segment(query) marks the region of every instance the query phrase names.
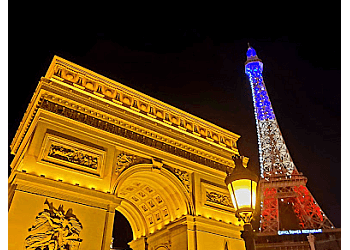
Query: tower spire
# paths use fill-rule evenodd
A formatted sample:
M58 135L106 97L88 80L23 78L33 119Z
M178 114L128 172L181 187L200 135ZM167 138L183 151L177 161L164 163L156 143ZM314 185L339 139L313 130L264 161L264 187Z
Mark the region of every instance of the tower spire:
M251 47L249 43L248 44L248 49L246 55L247 55L247 59L246 64L250 62L256 61L260 61L261 63L261 61L258 57L256 52L255 49Z
M300 229L333 228L333 225L322 211L310 193L306 186L307 178L297 171L288 150L277 122L267 90L262 76L263 68L262 60L259 59L255 50L248 43L247 60L245 63L245 72L248 76L252 91L254 109L258 139L260 170L260 184L263 198L262 203L260 227L260 232L275 233L285 225L280 226L279 204L285 202L289 204L293 204L294 213L299 220Z

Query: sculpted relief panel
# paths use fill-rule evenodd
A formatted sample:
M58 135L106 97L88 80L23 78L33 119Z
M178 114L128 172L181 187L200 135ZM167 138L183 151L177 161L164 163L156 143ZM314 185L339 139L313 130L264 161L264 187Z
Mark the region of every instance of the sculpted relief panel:
M103 169L102 167L104 163L105 159L105 151L95 148L70 140L54 135L50 134L46 134L42 147L42 149L39 157L39 161L51 163L57 165L66 167L83 172L92 174L100 177Z
M64 147L65 146L51 144L51 146L49 150L48 156L58 159L84 166L94 169L97 169L98 157L86 153L81 150L77 149L72 149Z
M203 204L206 206L213 207L226 210L232 211L233 207L232 202L230 196L226 187L217 184L203 179L201 179L201 185Z
M48 206L48 209L44 209L44 211L39 213L32 227L28 229L30 234L25 240L25 250L78 250L82 241L79 235L83 227L78 218L73 213L72 207L65 211L64 212L63 205L61 205L56 209L51 201L51 203L46 199L44 204Z
M213 191L210 192L206 191L206 201L213 203L214 203L229 207L232 207L232 205L230 197L227 195L226 195Z

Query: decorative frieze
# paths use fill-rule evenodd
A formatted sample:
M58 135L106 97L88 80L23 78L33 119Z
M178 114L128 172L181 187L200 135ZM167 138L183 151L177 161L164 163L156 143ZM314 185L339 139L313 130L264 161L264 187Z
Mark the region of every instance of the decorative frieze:
M79 66L75 65L61 58L55 57L54 63L45 77L49 79L55 79L66 83L78 88L82 91L88 92L100 97L129 108L133 110L144 114L157 120L162 123L166 123L216 144L229 148L237 148L236 142L240 136L225 130L172 107L140 93L125 86L119 83L89 71Z
M60 166L95 175L99 177L101 176L103 170L103 166L105 159L105 151L91 146L92 145L88 146L79 142L75 141L72 138L68 139L53 134L47 133L44 139L39 157L39 161L47 163L51 163L58 167Z
M206 179L202 179L200 180L201 184L201 198L203 202L202 204L206 206L213 207L216 209L219 209L228 211L232 212L234 208L231 199L230 195L226 186L223 185Z
M206 191L206 201L218 204L229 207L233 207L232 204L230 197L226 195L218 193L219 192L210 191Z
M157 149L167 152L180 157L185 158L194 162L205 165L218 170L225 172L228 166L187 151L163 141L157 140L145 135L138 132L133 131L128 128L122 127L121 124L115 124L87 114L71 108L66 107L60 104L55 103L48 100L43 100L40 107L43 109L88 125L105 131L114 134L124 137Z
M61 145L57 145L51 144L51 146L49 150L48 156L51 157L69 162L76 164L94 169L97 169L98 159L99 158L95 156L82 151L82 150L67 148Z

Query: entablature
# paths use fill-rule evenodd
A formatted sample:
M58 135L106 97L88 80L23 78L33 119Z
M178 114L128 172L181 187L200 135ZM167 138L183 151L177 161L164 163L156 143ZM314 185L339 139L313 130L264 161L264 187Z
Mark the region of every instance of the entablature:
M55 56L45 76L41 79L14 139L11 145L12 153L16 153L38 109L42 109L86 124L101 130L121 136L162 150L220 170L225 172L226 166L234 166L230 159L233 154L238 154L237 141L240 136L164 103L86 69L61 58Z
M132 110L139 114L143 114L160 124L167 124L182 131L187 132L196 137L201 138L209 142L213 142L218 145L232 149L237 147L236 143L240 136L197 117L169 105L119 83L68 61L62 58L55 56L45 76L48 79L66 83L80 89L85 92L109 101Z

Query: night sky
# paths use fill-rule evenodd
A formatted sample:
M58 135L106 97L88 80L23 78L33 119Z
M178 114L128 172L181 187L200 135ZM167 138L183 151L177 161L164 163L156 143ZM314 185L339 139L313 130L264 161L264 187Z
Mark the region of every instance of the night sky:
M22 22L16 22L13 16L9 34L9 68L8 101L9 108L8 123L8 144L9 146L41 76L44 76L54 55L59 56L187 112L241 135L238 144L240 154L251 158L248 166L258 174L258 148L251 89L244 71L245 55L248 41L264 64L264 79L279 126L293 160L298 170L308 178L307 186L322 209L336 227L340 227L340 207L341 203L340 188L341 158L340 142L341 138L340 125L340 77L340 20L316 14L308 15L307 10L298 10L297 22L290 21L291 16L296 17L294 12L276 17L277 23L271 18L260 24L258 30L247 32L244 21L240 23L229 19L209 25L170 26L162 24L161 20L155 25L149 25L140 20L137 25L109 21L107 25L93 25L86 28L82 26L63 23L45 26L45 19L34 15ZM31 33L29 37L23 36L29 29ZM330 10L337 10L334 5ZM9 162L14 158L9 155Z

